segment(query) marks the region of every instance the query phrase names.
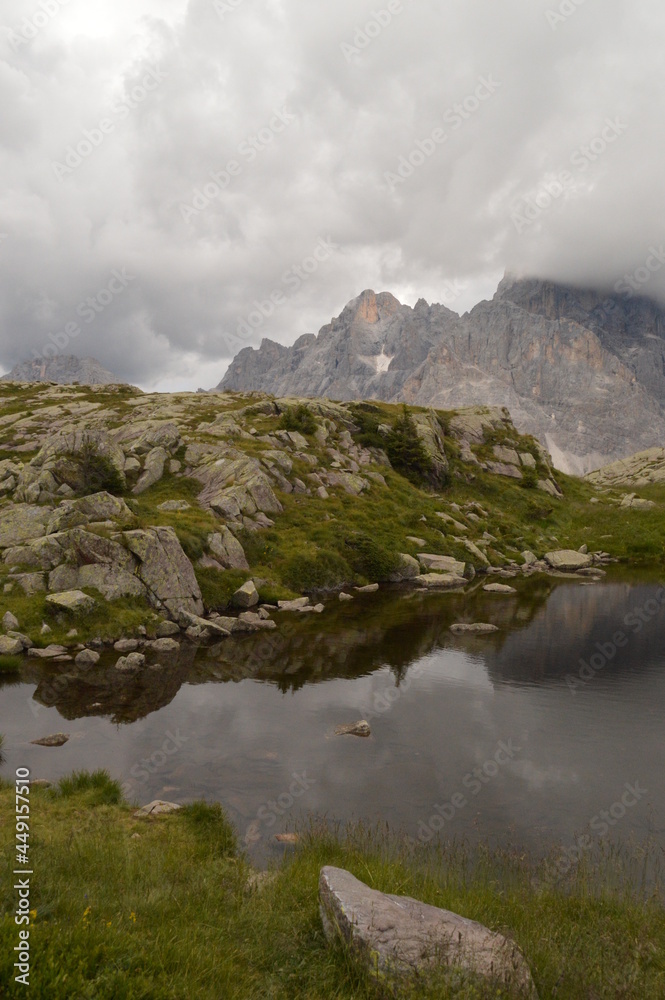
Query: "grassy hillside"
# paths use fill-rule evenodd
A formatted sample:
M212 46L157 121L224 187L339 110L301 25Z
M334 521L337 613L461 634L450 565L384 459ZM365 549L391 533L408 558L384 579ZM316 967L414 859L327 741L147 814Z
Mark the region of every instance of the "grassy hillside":
M343 948L326 944L318 912L317 884L320 868L327 863L348 869L371 887L415 897L461 914L514 937L530 964L541 998L659 1000L665 993L665 920L651 889L628 890L624 855L617 850L556 880L546 862L536 866L521 854L451 846L430 854L408 854L383 833L355 828L340 836L324 826L305 831L297 849L289 848L282 867L258 879L236 847L233 834L219 807L198 802L170 815L150 820L133 818L133 809L121 803L118 786L100 772L63 779L57 789L32 789L32 882L30 940L32 972L29 993L38 1000L174 1000L186 997L201 1000L379 1000L387 995ZM401 988L399 997L511 1000L511 993L501 988L441 977ZM24 996L25 987L12 984L12 951L16 938L14 889L6 878L0 894L0 981L3 997ZM0 850L4 866L10 868L13 832L13 786L0 789Z

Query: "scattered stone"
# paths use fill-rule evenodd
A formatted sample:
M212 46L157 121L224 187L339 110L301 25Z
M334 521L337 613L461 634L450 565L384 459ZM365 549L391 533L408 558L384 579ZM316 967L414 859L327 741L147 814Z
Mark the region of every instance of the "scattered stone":
M191 509L191 505L187 501L181 500L170 500L158 505L158 509L168 512L177 512Z
M116 652L123 653L128 653L136 651L140 645L137 639L121 639L114 643L113 647Z
M563 571L572 571L588 567L593 564L593 558L590 554L585 554L572 550L556 550L545 554L544 558L547 564L553 569Z
M362 593L366 594L375 593L379 590L379 584L375 583L361 587L355 587L354 590L358 593Z
M498 627L494 625L485 623L478 623L472 624L458 623L450 626L450 631L456 634L488 634L498 631Z
M466 586L468 581L464 578L455 574L445 573L430 573L417 576L414 582L419 585L427 588L442 589L451 589Z
M424 547L427 543L424 539L413 536L407 536L407 540L420 547Z
M32 744L47 747L60 747L70 740L70 736L67 734L58 733L37 740L31 741Z
M588 554L588 548L587 544L583 544L578 550L580 553L585 555Z
M543 491L556 498L560 498L564 495L550 478L546 480L539 480L537 484L538 488Z
M399 567L389 576L389 582L398 583L414 579L420 574L421 570L419 563L415 558L406 553L398 553L399 563Z
M535 554L529 550L526 550L521 553L523 559L526 566L531 566L535 564L538 560Z
M19 639L8 636L0 636L0 655L7 656L15 656L23 653L24 649L23 643Z
M340 602L346 602L351 601L354 599L352 595L344 592L340 592L338 596Z
M355 723L346 725L339 725L335 727L335 735L351 735L361 737L369 737L371 734L371 728L369 724L366 720L361 720Z
M6 631L19 630L19 624L18 620L11 612L7 611L4 615L2 619L2 624Z
M165 621L160 623L156 630L156 635L158 639L172 637L180 634L180 627L175 622Z
M176 811L183 807L179 804L173 803L161 800L154 800L139 809L133 814L134 818L143 818L161 815L166 815Z
M133 652L126 656L119 658L115 665L116 670L123 673L137 673L145 664L145 657L143 653Z
M256 606L259 602L259 594L253 581L249 580L238 589L233 595L231 602L233 606L241 608L250 608Z
M224 638L230 635L237 620L230 618L217 618L213 620L206 620L183 609L176 613L177 622L184 629L197 628L206 631L210 635L220 638Z
M28 656L30 657L44 659L52 659L59 656L66 655L68 651L66 647L59 645L52 644L42 649L34 647L28 650Z
M144 463L144 470L132 492L136 495L143 493L150 487L160 480L163 476L165 463L168 458L166 450L162 447L154 447L146 456Z
M249 565L243 547L228 527L224 526L221 531L208 536L208 547L211 553L223 567L249 571Z
M83 614L91 610L96 605L96 601L90 596L79 590L72 590L49 595L45 599L47 605L59 611L63 611L76 614Z
M85 668L94 666L100 661L100 654L92 650L86 648L77 654L75 658L75 662L77 666Z
M282 611L297 612L308 606L310 602L308 597L303 597L288 601L278 601L278 608Z
M382 893L369 887L344 870L325 866L320 872L319 889L320 912L326 938L332 943L341 937L369 966L376 978L405 974L412 975L441 966L458 968L524 992L535 1000L537 995L528 965L514 942L474 921L405 896Z
M460 576L464 576L466 564L452 557L425 553L419 553L417 558L419 562L425 569L436 572L440 572L451 573Z
M290 844L295 844L299 843L300 839L299 835L295 833L284 833L280 834L276 834L275 838L278 842Z
M51 629L46 623L42 623L40 630L40 632L42 635L46 634L50 634L52 630Z
M27 573L17 574L14 579L22 589L27 596L33 596L38 593L47 590L45 574L38 572L33 573Z
M517 593L516 589L508 585L496 583L488 584L483 587L484 591L489 593L506 594L513 594Z
M177 652L180 650L180 644L174 639L170 637L162 637L153 641L150 647L153 652L165 654Z
M10 638L18 640L22 645L23 649L26 650L33 648L34 644L30 637L20 632L16 631L11 631L7 633Z
M501 462L511 465L520 466L520 458L516 450L500 445L495 445L493 449L495 457Z

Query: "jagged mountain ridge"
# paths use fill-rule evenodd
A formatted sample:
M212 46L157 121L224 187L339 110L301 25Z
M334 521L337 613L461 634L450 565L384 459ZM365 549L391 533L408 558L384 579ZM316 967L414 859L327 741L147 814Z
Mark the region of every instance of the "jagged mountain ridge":
M103 385L110 384L117 384L122 381L103 367L96 359L91 357L79 358L74 355L57 355L49 359L44 358L27 360L18 364L8 373L0 377L0 381L31 382L45 382L61 384Z
M665 437L665 310L649 299L612 296L596 290L576 289L546 281L505 277L494 296L461 317L444 306L420 301L411 309L389 293L365 291L317 334L305 335L288 348L265 339L258 349L246 348L233 360L218 389L239 391L256 390L295 396L323 396L343 400L362 398L405 402L444 409L481 404L507 406L520 432L537 435L562 470L581 474L662 442Z

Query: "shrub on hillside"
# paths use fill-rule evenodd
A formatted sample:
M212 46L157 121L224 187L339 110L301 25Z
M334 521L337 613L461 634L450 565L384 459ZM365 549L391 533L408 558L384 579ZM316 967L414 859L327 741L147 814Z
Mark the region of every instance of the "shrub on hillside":
M107 456L102 454L93 444L87 443L79 451L65 454L61 457L57 471L58 477L68 484L78 495L85 496L103 491L116 495L120 495L124 492L125 486L122 475Z
M352 578L351 566L337 553L329 550L321 550L314 555L302 554L291 556L286 562L282 573L282 577L286 585L298 593L316 590L335 589L342 586Z
M288 407L283 413L280 422L280 428L289 431L297 431L303 434L314 434L317 428L317 424L313 415L306 405L300 404L295 407Z
M396 421L385 442L385 447L392 467L416 485L431 480L434 472L432 462L423 444L418 435L415 422L404 405L402 414Z
M382 582L388 580L398 567L400 558L393 552L384 547L372 537L361 532L355 532L345 538L346 557L356 576L360 576L372 582Z

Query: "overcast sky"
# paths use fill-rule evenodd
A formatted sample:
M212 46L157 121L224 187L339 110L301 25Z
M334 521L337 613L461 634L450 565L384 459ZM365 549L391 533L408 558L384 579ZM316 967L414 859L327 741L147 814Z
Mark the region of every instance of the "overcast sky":
M619 0L419 0L317 3L298 0L3 0L0 34L0 369L49 350L95 356L120 377L147 388L208 388L218 382L233 354L266 336L284 343L317 330L365 288L388 290L412 305L420 296L463 312L492 293L505 270L609 287L650 260L653 273L643 289L665 298L665 265L649 254L665 240L663 201L664 42L665 10L656 0L630 4Z

